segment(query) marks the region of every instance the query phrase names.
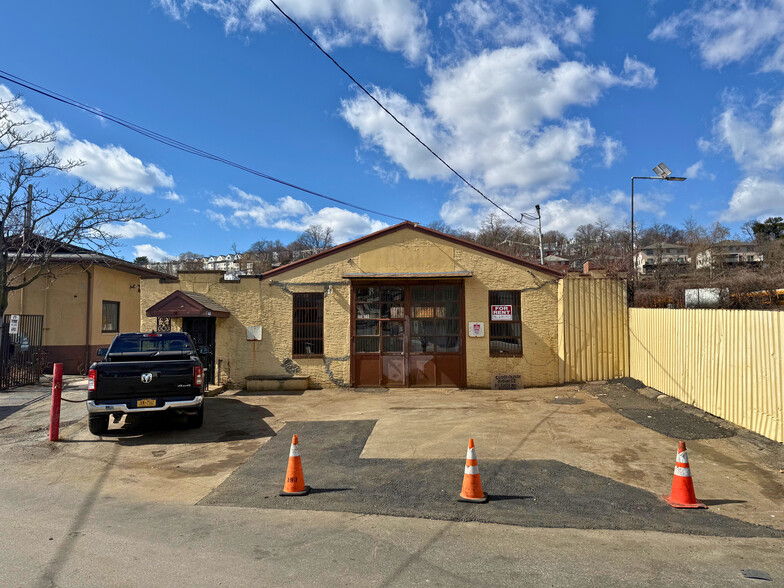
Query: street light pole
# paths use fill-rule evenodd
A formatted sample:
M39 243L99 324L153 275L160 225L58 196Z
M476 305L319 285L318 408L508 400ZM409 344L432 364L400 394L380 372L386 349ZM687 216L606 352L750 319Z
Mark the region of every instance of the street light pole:
M632 262L633 282L636 283L637 268L636 267L635 242L634 207L634 181L637 179L675 181L684 181L688 178L672 176L671 171L664 163L661 163L652 170L659 175L655 176L633 176L631 179L631 250Z

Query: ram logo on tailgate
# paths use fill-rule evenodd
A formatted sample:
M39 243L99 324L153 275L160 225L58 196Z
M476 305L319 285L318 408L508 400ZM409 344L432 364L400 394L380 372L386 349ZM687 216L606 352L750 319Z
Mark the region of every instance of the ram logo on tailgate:
M141 375L141 379L142 383L149 383L151 382L153 377L152 373L145 373Z

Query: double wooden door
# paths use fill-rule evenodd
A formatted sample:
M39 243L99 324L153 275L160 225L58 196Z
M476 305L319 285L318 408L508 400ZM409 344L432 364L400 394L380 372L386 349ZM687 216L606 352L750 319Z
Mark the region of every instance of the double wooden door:
M353 386L416 387L438 386L461 387L465 385L464 295L462 282L427 283L410 282L406 283L355 283L352 289L352 382Z

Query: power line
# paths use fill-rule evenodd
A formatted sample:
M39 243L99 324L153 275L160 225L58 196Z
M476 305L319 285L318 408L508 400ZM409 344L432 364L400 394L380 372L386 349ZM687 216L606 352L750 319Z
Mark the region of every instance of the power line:
M311 42L339 69L374 102L411 136L421 145L469 187L495 207L515 221L522 224L522 219L527 214L522 212L520 220L486 195L456 170L422 140L389 110L331 55L292 18L284 11L280 7L274 0L269 0L274 7ZM536 220L536 216L530 220Z
M184 152L227 165L259 177L338 204L375 215L401 221L406 221L406 219L343 201L278 178L252 168L195 147L116 116L84 103L75 100L0 69L0 78L57 101L110 121L153 140Z

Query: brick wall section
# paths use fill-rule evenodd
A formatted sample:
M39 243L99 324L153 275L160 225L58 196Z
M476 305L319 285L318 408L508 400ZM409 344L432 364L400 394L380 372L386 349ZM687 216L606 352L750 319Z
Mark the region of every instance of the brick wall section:
M231 317L216 320L216 360L223 359L223 377L242 385L247 375L310 375L312 385L325 387L346 386L350 384L350 282L342 277L346 274L396 272L437 272L472 271L473 277L465 279L465 320L485 322L486 334L483 338L466 338L467 386L475 388L490 388L493 374L522 374L524 386L558 384L558 311L557 278L456 244L410 230L400 230L265 279L246 278L236 282L220 282L220 274L181 273L179 283L161 283L156 280L143 280L141 301L142 329L154 328L156 319L146 318L145 310L177 289L203 293L230 310ZM522 289L523 358L489 358L489 319L488 292L494 289ZM331 285L332 291L324 298L324 358L292 359L292 294L296 292L327 292ZM263 341L246 342L246 326L261 324L263 328Z

